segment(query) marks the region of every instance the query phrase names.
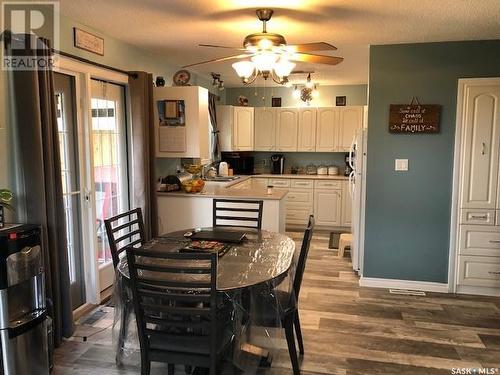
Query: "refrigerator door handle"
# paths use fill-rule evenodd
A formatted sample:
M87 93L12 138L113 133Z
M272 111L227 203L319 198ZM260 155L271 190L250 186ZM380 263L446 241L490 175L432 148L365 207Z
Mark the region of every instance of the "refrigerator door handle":
M355 143L356 145L356 134L353 138L349 151L349 166L354 170L353 158Z
M355 173L353 169L349 175L349 194L351 198L352 200L354 196L355 182Z

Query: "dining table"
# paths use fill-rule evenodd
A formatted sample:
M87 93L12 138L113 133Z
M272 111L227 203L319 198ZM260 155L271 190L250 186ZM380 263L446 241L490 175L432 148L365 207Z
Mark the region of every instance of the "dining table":
M293 294L292 277L295 261L295 242L289 237L284 234L260 229L246 228L224 227L223 231L235 231L244 233L244 238L241 242L233 243L225 243L226 247L224 251L219 253L217 268L217 292L233 305L237 315L239 333L235 337L245 336L241 343L241 347L243 351L251 352L260 357L259 361L261 365L269 366L272 360L271 350L276 346L275 334L280 331L265 331L263 335L267 338L267 344L260 340L258 345L254 345L249 342L257 307L262 308L255 301L266 301L267 306L266 311L272 313L277 326L280 322L280 306L276 291L277 287L286 293ZM190 237L194 233L201 231L211 231L216 228L193 228L164 234L144 243L140 248L154 251L177 252L185 251L193 242ZM125 256L120 259L116 271L115 297L118 297L115 303L116 316L127 302L119 299L130 298L131 294L127 292L129 277L127 259ZM128 317L120 324L128 326ZM125 348L124 337L121 341ZM119 343L118 351L122 350Z

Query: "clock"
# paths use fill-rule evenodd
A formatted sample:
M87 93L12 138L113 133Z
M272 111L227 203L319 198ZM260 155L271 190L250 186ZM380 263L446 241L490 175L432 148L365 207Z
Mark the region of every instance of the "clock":
M173 83L177 86L183 86L188 85L191 75L188 70L180 70L175 73L173 77Z

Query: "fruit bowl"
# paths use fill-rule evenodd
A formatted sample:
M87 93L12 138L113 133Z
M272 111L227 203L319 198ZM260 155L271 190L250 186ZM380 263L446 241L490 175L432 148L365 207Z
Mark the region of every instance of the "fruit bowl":
M202 169L202 165L196 164L185 164L183 166L186 171L191 174L200 174Z
M184 192L189 193L198 193L202 191L205 185L205 181L201 179L194 179L189 181L182 184L182 188Z

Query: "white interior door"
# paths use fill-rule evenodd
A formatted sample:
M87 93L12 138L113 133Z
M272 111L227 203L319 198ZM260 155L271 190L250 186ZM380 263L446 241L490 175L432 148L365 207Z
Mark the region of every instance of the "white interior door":
M91 137L91 153L93 184L92 184L95 208L95 222L96 248L99 271L99 287L101 292L113 284L114 272L110 250L103 220L128 210L129 204L126 127L124 86L92 79L90 87Z

